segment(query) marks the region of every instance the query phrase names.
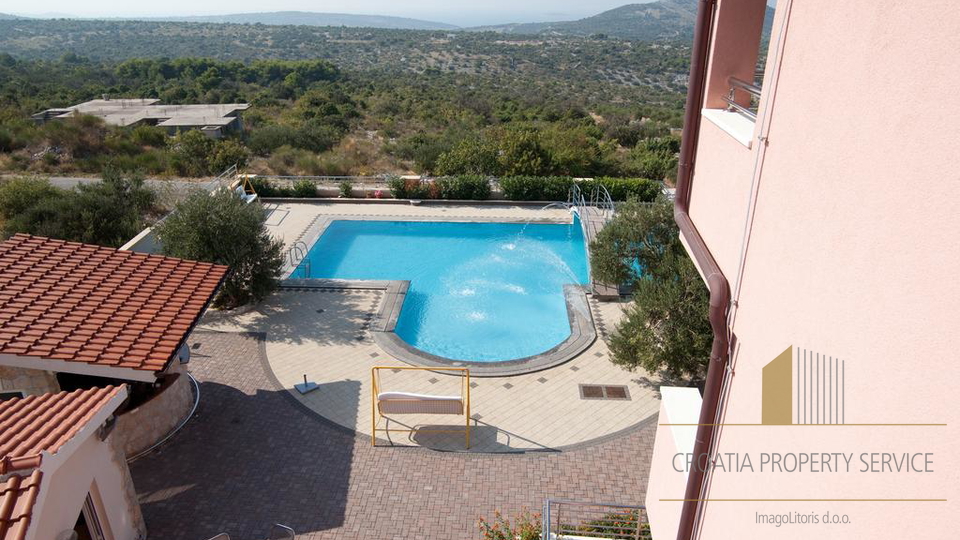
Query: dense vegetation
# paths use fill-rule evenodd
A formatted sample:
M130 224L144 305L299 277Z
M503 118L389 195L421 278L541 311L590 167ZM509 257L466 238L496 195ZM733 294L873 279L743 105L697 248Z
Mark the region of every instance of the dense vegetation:
M259 173L325 175L404 173L494 175L637 176L660 180L673 174L677 142L670 131L680 125L681 94L651 87L595 82L569 82L562 70L549 78L511 78L435 71L421 74L342 70L325 60L257 60L248 63L195 58L161 59L133 59L118 63L96 62L70 53L55 61L19 59L0 53L0 170L48 173L96 173L108 166L154 175L199 176L215 174L235 163ZM244 131L235 138L213 142L189 131L171 139L150 125L118 129L86 116L36 126L28 116L45 108L68 106L103 94L121 97L157 97L167 104L249 102L253 105L244 115Z
M73 189L60 189L43 180L28 178L15 178L0 185L0 218L2 222L2 236L5 238L17 233L23 233L114 247L120 247L144 228L151 213L155 210L156 194L145 186L141 177L124 178L113 169L104 170L102 181L89 184L82 184Z
M690 50L689 40L647 42L614 39L602 36L508 36L495 32L458 32L331 27L136 21L56 20L0 20L0 50L22 59L58 60L66 53L114 63L134 58L173 58L200 57L238 61L324 59L346 70L425 74L450 73L491 77L522 77L534 81L561 81L577 91L607 91L592 86L596 83L632 87L636 90L682 92L685 88Z
M601 282L633 285L633 299L609 341L614 363L630 369L640 367L651 373L665 372L670 377L702 380L705 376L713 334L707 317L709 293L682 244L673 217L673 205L662 199L652 204L645 205L634 201L622 205L613 219L597 236L591 246L591 268L593 277Z

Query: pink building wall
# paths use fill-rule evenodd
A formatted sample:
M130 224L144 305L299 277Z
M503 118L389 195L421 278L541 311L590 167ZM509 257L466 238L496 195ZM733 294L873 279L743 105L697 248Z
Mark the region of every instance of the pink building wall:
M952 506L960 492L960 470L955 462L958 434L956 346L960 284L954 272L960 262L960 69L960 10L953 2L779 0L758 122L749 148L712 121L703 119L692 190L690 215L730 283L734 302L729 319L737 345L731 356L734 372L727 386L724 424L761 422L761 369L788 346L801 347L846 360L846 424L943 423L947 426L725 426L719 431L718 453L847 452L858 456L863 452L933 453L934 473L783 473L715 472L705 496L711 499L946 498L948 502L707 502L700 539L751 538L954 538ZM848 514L851 524L773 526L756 524L756 514L828 512ZM738 52L714 49L713 56ZM655 460L654 469L670 467Z
M115 430L101 440L101 429L127 397L126 389L122 389L110 402L94 413L74 435L53 453L43 452L39 469L42 475L40 490L25 540L68 540L82 510L86 497L90 494L106 540L141 540L146 537L146 530L128 467Z
M683 499L688 475L684 473L677 473L677 467L683 467L683 458L675 459L678 454L685 455L693 451L693 443L696 433L696 427L692 425L697 423L701 402L699 391L695 388L661 387L661 406L658 418L658 424L688 424L659 427L656 437L652 462L661 466L651 468L645 503L648 515L656 519L650 519L651 533L654 539L675 537L681 516L681 506L674 502L663 501L660 499Z

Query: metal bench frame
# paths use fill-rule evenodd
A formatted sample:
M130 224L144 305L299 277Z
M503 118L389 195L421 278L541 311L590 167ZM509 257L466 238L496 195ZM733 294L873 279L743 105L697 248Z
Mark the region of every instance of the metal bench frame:
M371 370L372 404L372 423L371 440L372 446L376 446L376 435L380 432L410 432L433 433L464 433L466 450L470 448L470 422L471 418L470 389L470 375L469 368L440 368L385 366L375 366ZM457 375L461 377L461 401L463 405L461 413L465 418L465 424L463 429L450 430L432 429L389 429L389 418L385 416L381 410L379 397L381 385L380 380L380 374L381 370L402 371L430 371L445 374ZM380 417L387 420L385 427L378 427ZM428 403L432 400L423 400L419 403ZM452 413L432 413L436 414L454 414ZM392 412L390 414L406 414Z

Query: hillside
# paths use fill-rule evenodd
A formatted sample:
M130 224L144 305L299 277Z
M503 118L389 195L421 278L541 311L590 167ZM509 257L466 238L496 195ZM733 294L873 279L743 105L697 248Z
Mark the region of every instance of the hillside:
M244 13L209 16L191 16L133 19L142 20L184 22L213 23L320 26L418 30L453 30L459 27L444 23L402 17L294 11L277 11L279 12Z
M574 21L535 23L525 23L473 28L468 30L493 31L510 34L540 34L585 35L605 34L612 37L637 40L653 40L675 38L686 38L692 35L697 7L696 0L660 0L655 2L640 4L629 4L586 18Z
M21 17L14 15L4 13L0 13L0 20L16 20L23 19L23 17Z
M522 23L468 28L467 31L492 31L505 34L524 35L554 35L587 36L604 35L615 38L644 41L653 41L667 39L677 39L688 40L692 38L697 10L697 0L659 0L654 2L639 4L628 4L581 20L539 23ZM764 32L768 35L772 21L773 8L768 6Z

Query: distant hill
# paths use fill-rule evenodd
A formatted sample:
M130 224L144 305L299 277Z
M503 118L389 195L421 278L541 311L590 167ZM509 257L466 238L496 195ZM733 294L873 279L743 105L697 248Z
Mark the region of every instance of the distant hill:
M17 20L24 19L24 17L22 17L14 15L2 13L0 13L0 20Z
M418 30L453 30L459 27L449 24L401 17L293 11L278 11L280 12L245 13L209 16L196 16L145 18L138 18L134 20L213 23L254 24L278 25L334 26Z
M574 21L538 23L522 23L468 28L469 31L493 31L508 34L525 34L529 35L550 34L581 36L589 36L601 34L616 38L647 41L676 38L685 39L692 38L698 6L697 0L661 0L653 2L640 4L629 4L589 17ZM768 14L773 8L767 7Z

